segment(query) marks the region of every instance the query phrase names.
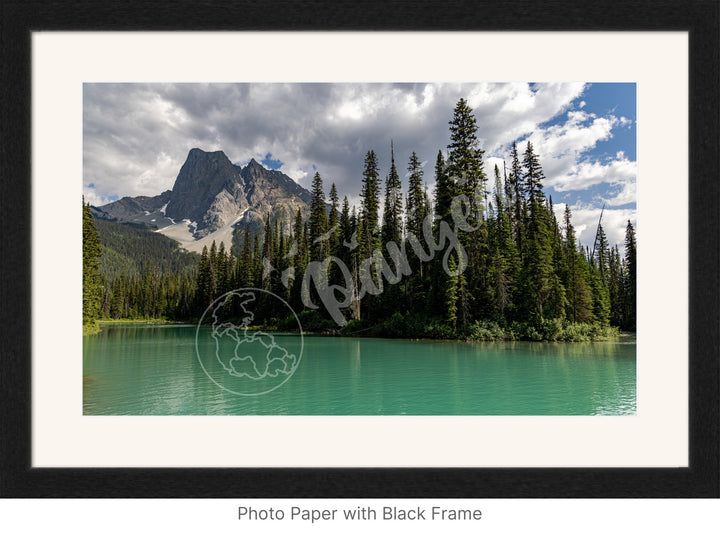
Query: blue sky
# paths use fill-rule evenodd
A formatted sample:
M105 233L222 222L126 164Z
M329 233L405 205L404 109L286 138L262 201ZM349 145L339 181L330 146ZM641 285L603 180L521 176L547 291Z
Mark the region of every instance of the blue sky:
M614 128L611 136L598 141L595 147L584 152L582 157L588 161L610 162L614 160L619 152L623 152L628 161L636 161L636 85L632 83L596 83L589 86L584 93L572 103L573 108L601 117L612 115L626 118L631 121L620 128ZM590 203L599 198L619 192L621 185L611 186L601 183L573 192L559 192L549 185L546 189L548 194L553 195L553 200ZM546 128L561 124L567 117L567 113L556 116L539 127ZM635 207L635 201L619 205L625 207Z
M446 151L449 140L448 122L459 98L466 98L476 117L481 147L485 150L486 173L491 177L495 165L509 160L510 145L516 140L521 153L530 139L546 174L545 191L552 196L558 212L568 203L571 207L580 242L592 245L601 206L607 205L602 221L611 243L622 244L628 218L636 225L636 89L634 84L598 83L480 83L323 84L84 84L84 190L87 200L98 206L123 196L154 195L171 188L189 150L195 146L207 151L222 150L233 163L244 163L253 158L270 168L281 170L307 189L316 170L323 177L326 192L334 181L341 196L347 195L351 204L358 204L364 154L372 148L378 156L382 178L389 171L391 139L395 149L395 160L402 177L412 150L426 163L424 179L431 193L434 187L433 168L438 149Z

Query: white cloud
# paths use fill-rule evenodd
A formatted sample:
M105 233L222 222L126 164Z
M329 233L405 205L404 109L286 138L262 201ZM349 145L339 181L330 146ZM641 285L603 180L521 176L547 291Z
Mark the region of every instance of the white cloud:
M494 163L501 167L513 139L530 138L547 177L545 184L563 192L574 192L602 182L611 185L604 201L615 207L634 197L636 165L623 156L600 162L589 160L584 153L612 136L613 129L628 126L632 121L624 117L598 116L588 113L584 100L572 109L571 105L588 87L582 83L531 84L525 83L431 84L409 83L401 84L86 84L84 92L84 183L94 183L96 188L85 188L86 196L101 205L112 196L155 195L171 187L190 149L223 150L232 162L247 162L252 156L260 162L268 152L283 163L281 170L307 188L316 168L324 179L326 192L334 181L341 196L358 199L365 153L372 148L378 157L382 179L390 169L390 140L394 141L396 166L403 177L411 151L415 151L420 159L428 162L424 169L429 192L433 193L435 160L439 149L445 150L449 142L448 122L460 97L467 98L477 120L489 181L492 187ZM567 114L561 123L541 128L548 120Z
M611 116L607 118L594 116L581 111L568 113L568 120L563 124L554 125L542 130L536 130L529 137L535 152L540 157L546 178L545 184L560 189L577 164L583 153L594 148L598 142L609 138L613 127L616 123L616 119Z
M619 191L618 189L612 197L601 197L604 202L609 206L619 206L637 202L637 186L635 180L631 180L620 184Z
M389 167L389 144L394 139L398 168L405 169L410 152L416 151L421 159L434 161L438 148L445 148L449 141L448 124L457 100L465 96L474 107L480 134L488 151L506 145L518 136L525 135L566 108L583 90L584 84L547 84L531 87L526 83L484 84L86 84L84 95L84 181L95 183L103 195L152 195L171 187L190 148L197 147L207 150L223 150L232 161L246 161L251 157L261 159L269 152L285 163L283 169L303 184L314 163L327 181L335 181L341 191L357 194L365 152L376 150L383 174Z
M634 184L637 176L637 162L628 160L621 151L614 159L604 163L596 161L592 162L588 161L578 162L569 169L563 178L545 182L550 185L558 191L584 190L593 185L604 183L626 187ZM615 202L615 204L626 204L635 200L627 200L623 203Z

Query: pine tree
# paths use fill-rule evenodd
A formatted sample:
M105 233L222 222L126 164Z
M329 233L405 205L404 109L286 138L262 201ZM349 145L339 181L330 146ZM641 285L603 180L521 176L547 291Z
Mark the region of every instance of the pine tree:
M253 236L252 269L252 278L255 282L255 286L259 288L263 286L264 283L263 278L263 255L259 236L256 232Z
M113 281L111 289L111 296L110 305L108 313L109 318L118 319L126 317L125 306L125 276L122 275Z
M353 221L351 219L348 197L346 195L343 199L341 215L339 221L340 230L339 241L341 246L339 250L344 251L348 249L342 244L351 242L354 229ZM337 255L344 259L344 253Z
M530 213L525 244L526 252L524 258L521 276L522 296L521 294L524 315L523 321L538 322L548 317L554 283L553 254L549 226L546 208L541 204L536 196L530 200Z
M511 150L511 170L509 176L509 181L508 188L514 201L516 202L515 206L516 212L520 211L516 208L519 206L518 201L522 200L525 188L523 180L521 164L520 164L518 151L516 142L513 142Z
M100 316L103 294L102 279L99 266L99 259L102 254L102 249L91 211L89 203L86 204L83 197L83 317L83 325L93 325Z
M345 266L352 270L352 261L350 248L345 244L352 244L354 229L350 211L349 202L346 195L342 202L342 207L338 222L338 228L336 244L334 255L340 259ZM333 283L345 284L340 279L340 274L338 270L335 270L334 274Z
M386 179L385 200L383 214L382 241L385 245L390 242L394 242L399 245L402 239L402 197L401 182L394 161L394 152L391 145L391 167L390 172Z
M378 246L378 241L375 235L378 227L379 215L379 197L380 193L379 180L379 173L377 159L375 153L371 150L366 155L363 174L361 193L361 203L360 218L362 222L363 234L358 236L358 240L362 247L362 252L365 257L371 257L373 250Z
M477 124L471 109L462 97L454 108L454 114L450 123L450 144L448 148L448 172L451 182L456 185L458 193L465 194L470 202L470 216L468 220L471 225L481 220L486 193L486 179L482 157L485 152L478 147Z
M406 207L406 228L408 233L412 233L421 238L422 232L423 222L427 214L425 195L423 187L423 169L415 151L410 158L408 168L408 193Z
M542 186L542 182L544 179L544 174L540 165L538 156L534 152L532 144L528 141L524 155L523 162L524 169L523 182L525 193L530 201L537 197L544 197Z
M255 282L253 278L252 261L252 240L251 240L249 227L246 227L244 234L243 246L238 261L236 271L236 284L238 288L250 288L255 287Z
M447 275L444 287L444 298L445 316L447 323L455 332L457 328L458 310L458 295L459 277L457 276ZM457 267L457 263L452 255L448 260L448 268L451 273L456 271Z
M595 252L595 259L597 269L604 284L607 286L609 279L609 245L602 225L599 222L597 230L597 248Z
M551 195L546 206L550 230L550 247L552 251L552 265L553 271L549 304L550 315L555 319L565 319L567 306L567 293L564 283L566 279L567 268L566 259L563 248L563 241L555 213Z
M592 294L592 321L605 326L609 325L610 313L610 302L608 289L602 276L597 268L591 263L587 265L587 278Z
M272 275L272 292L281 297L286 301L290 301L290 287L283 278L284 274L293 266L293 260L288 254L289 251L288 242L284 228L284 223L281 221L278 226L278 235L276 253L276 270Z
M495 310L500 320L505 320L512 314L514 307L514 294L516 289L519 266L519 256L516 245L512 238L511 221L512 208L508 205L507 188L501 184L499 169L496 165L495 170L495 199L496 213L495 217L488 217L493 223L490 235L491 263L490 267Z
M212 271L212 265L209 252L207 246L204 246L201 254L201 258L198 267L197 277L196 310L198 315L202 314L205 310L213 301L213 297L214 275Z
M273 232L273 227L271 223L270 214L268 213L266 217L264 236L261 253L261 276L262 288L271 292L271 285L270 274L275 268L274 264L275 260L275 240L276 238Z
M563 282L566 289L567 301L566 315L570 321L585 323L590 322L592 317L592 297L586 278L587 268L584 256L577 247L575 231L571 221L571 209L566 203L564 219L565 231L564 251L567 270Z
M505 188L503 185L498 165L496 163L494 169L494 198L496 213L501 214L505 210L506 206L506 201Z
M477 124L471 109L462 97L456 105L450 125L450 143L448 147L447 170L451 184L456 193L466 196L469 211L466 219L468 224L478 229L473 233L461 232L458 237L468 257L457 260L467 266L466 272L461 276L458 288L458 300L461 306L460 313L461 324L464 330L471 315L479 315L486 314L493 301L491 283L488 275L490 262L488 243L488 230L484 214L487 192L483 160L484 151L478 147Z
M617 246L610 249L608 267L608 289L611 311L610 320L613 325L625 325L623 296L624 276L621 260Z
M511 152L511 170L508 179L510 184L509 187L512 193L512 210L510 213L513 230L513 235L519 252L522 258L524 250L524 230L526 221L524 192L525 188L522 176L523 175L517 149L517 145L513 141Z
M323 189L322 179L318 171L313 178L311 194L312 192L310 219L310 236L309 240L311 244L311 259L317 261L321 261L328 255L328 241L325 236L328 231L328 223L326 201L325 195Z
M629 330L635 330L636 326L636 312L637 308L636 301L637 276L636 267L637 258L635 230L629 219L627 222L625 239L625 281L624 290L625 296L624 300L626 309L625 316L625 324L623 327Z
M229 268L231 264L225 249L224 241L221 240L217 255L215 271L217 278L217 292L218 296L222 295L230 289Z
M413 152L409 160L408 169L408 192L406 204L406 229L408 235L412 234L420 241L424 239L423 227L424 221L429 212L427 196L423 183L423 170L417 154ZM410 267L413 274L406 282L406 292L408 296L410 308L416 302L422 302L424 298L424 283L423 276L425 269L424 263L415 255L411 248L407 248Z
M436 184L435 193L435 216L437 221L443 220L448 222L451 221L451 202L456 193L454 185L450 180L446 166L445 160L442 151L438 151L435 168L435 180Z
M341 244L341 233L339 215L339 197L335 183L332 182L329 195L330 203L330 213L328 217L328 225L331 232L329 247L329 255L338 256L339 251L339 247Z
M304 309L301 292L303 276L309 260L309 252L304 223L301 210L298 207L293 227L293 235L294 245L291 245L289 254L293 255L294 267L294 277L290 293L291 298L290 303L295 311L300 311Z
M313 181L309 233L310 231L309 239L311 251L310 260L313 261L321 262L327 258L329 254L328 226L327 207L323 190L322 180L318 172L316 173ZM315 282L316 286L309 288L310 292L309 299L315 303L319 302L319 298L316 289L326 290L330 282L328 273L322 270Z

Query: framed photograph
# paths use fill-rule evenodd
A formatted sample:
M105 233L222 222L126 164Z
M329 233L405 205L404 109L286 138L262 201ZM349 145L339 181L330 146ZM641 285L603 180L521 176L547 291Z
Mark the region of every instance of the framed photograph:
M490 28L480 15L445 6L437 18L422 10L405 21L379 6L370 19L335 13L323 26L308 22L299 6L272 11L279 24L264 23L266 11L251 5L233 25L213 6L205 29L176 14L159 24L168 7L158 3L118 24L103 7L78 26L70 13L54 19L58 9L20 10L3 22L3 82L3 214L16 239L2 247L10 269L3 285L3 323L9 341L3 351L2 496L102 497L718 497L717 226L717 6L699 1L678 20L671 1L648 14L553 12L515 18L493 5L499 26Z

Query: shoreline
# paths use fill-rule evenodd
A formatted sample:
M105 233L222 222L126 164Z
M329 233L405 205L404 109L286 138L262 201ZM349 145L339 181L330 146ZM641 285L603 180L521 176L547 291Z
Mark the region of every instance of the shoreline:
M303 330L302 335L345 338L350 337L427 342L428 341L453 342L526 342L549 343L560 343L611 342L636 337L636 333L632 331L619 331L613 336L604 335L594 339L535 339L506 337L499 337L487 339L467 337L463 338L455 338L404 336L393 337L377 333L365 335L357 333L344 333L340 331ZM162 325L197 326L197 322L177 321L162 319L110 319L108 320L98 320L96 328L90 328L84 326L83 335L91 335L100 333L105 326L139 325ZM293 334L298 334L297 331L286 330L273 326L264 325L249 327L250 331L262 330L270 332Z
M101 326L107 324L113 325L120 324L184 324L191 325L192 323L185 322L181 321L177 321L161 319L106 319L102 320L98 320L97 324Z

